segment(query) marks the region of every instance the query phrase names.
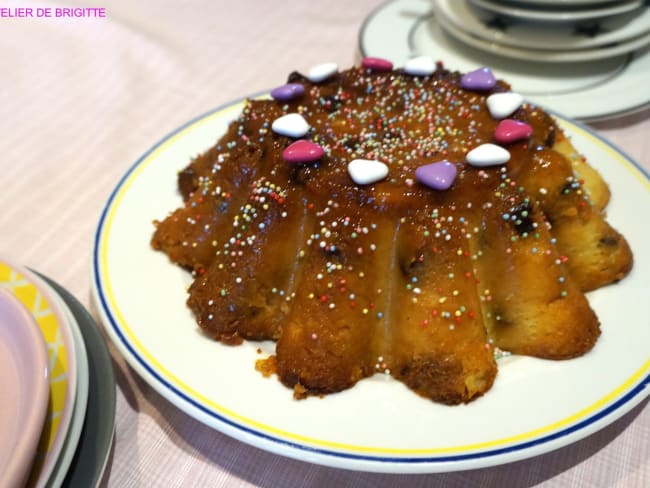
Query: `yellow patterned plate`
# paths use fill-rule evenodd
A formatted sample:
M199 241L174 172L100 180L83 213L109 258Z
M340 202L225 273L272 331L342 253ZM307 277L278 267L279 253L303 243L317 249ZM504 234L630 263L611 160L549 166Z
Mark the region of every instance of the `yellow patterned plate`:
M67 433L73 414L77 381L77 363L73 336L68 324L66 316L49 287L37 276L28 270L0 257L0 287L7 290L20 300L32 314L38 324L47 345L48 363L50 374L50 397L44 425L28 486L41 486L45 484L55 468L59 455L63 448Z

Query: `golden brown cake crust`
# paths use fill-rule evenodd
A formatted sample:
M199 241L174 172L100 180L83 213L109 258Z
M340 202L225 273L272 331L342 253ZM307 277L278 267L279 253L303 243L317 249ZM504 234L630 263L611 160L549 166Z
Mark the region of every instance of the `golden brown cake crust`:
M600 334L598 321L582 292L621 279L631 268L632 256L625 240L605 221L603 211L610 194L604 181L576 152L550 116L534 106L523 104L509 118L530 125L531 136L503 145L511 156L506 165L479 167L467 163L468 151L493 141L498 122L485 106L488 95L510 90L502 81L487 91L460 88L461 75L440 68L429 76L412 76L400 70L376 71L356 66L315 84L295 72L289 80L304 87L304 94L291 101L251 100L215 146L196 158L179 173L178 184L185 204L157 224L151 245L196 275L187 300L205 334L230 345L246 340L277 340L276 356L258 365L266 374L273 372L300 397L338 392L375 373L389 374L422 396L447 404L466 403L488 391L496 377L495 347L537 357L563 359L587 353ZM302 138L320 145L324 156L301 165L287 162L282 153L295 139L272 131L271 122L291 112L301 114L311 128ZM417 167L444 160L456 167L456 179L448 190L433 190L414 175ZM354 159L377 160L388 165L388 177L371 184L355 184L346 167Z

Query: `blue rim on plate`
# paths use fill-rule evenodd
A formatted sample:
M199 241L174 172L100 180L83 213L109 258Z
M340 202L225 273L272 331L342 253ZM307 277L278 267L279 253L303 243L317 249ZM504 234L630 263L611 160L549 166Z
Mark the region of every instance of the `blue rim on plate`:
M107 264L107 242L110 235L113 217L122 197L130 191L131 185L155 158L202 125L220 121L239 109L244 98L206 113L188 122L162 139L131 166L113 190L101 214L94 239L93 260L93 293L103 323L111 339L130 365L160 394L191 416L228 435L266 450L294 458L325 465L356 470L402 473L442 472L491 466L535 456L572 443L604 427L626 413L645 398L650 392L650 359L646 357L613 388L599 393L596 401L564 418L517 435L458 448L398 449L357 446L352 444L311 438L265 424L257 419L233 415L231 411L184 383L148 352L146 345L141 343L133 330L142 324L128 323L114 299ZM584 126L556 115L557 119L567 131L585 138L599 150L612 157L617 171L635 180L644 199L650 197L650 178L645 171L618 149ZM200 146L187 156L187 161L195 154L208 148ZM644 279L642 273L635 273L635 279ZM187 162L180 160L177 169Z

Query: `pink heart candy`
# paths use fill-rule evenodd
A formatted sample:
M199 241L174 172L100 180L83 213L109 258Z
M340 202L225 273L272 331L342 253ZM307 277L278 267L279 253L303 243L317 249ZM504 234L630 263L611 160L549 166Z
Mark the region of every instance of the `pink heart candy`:
M532 127L528 124L524 122L512 119L504 119L496 127L493 137L496 142L502 144L509 144L530 137L533 131Z
M298 140L289 145L283 152L283 158L286 162L293 163L303 163L315 161L319 159L323 156L324 152L323 148L319 145L311 141L303 140Z
M374 71L391 71L393 68L393 63L390 61L382 58L374 57L365 57L362 61L362 66L367 69Z

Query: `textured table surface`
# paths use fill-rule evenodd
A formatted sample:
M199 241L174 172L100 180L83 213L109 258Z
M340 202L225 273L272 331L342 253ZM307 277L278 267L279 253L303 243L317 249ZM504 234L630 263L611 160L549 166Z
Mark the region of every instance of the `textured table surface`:
M115 0L106 3L65 0L58 2L1 2L0 7L106 7L105 18L0 18L0 233L0 252L57 280L90 308L91 256L95 227L107 197L125 171L156 141L193 117L236 98L266 90L283 82L289 72L331 60L346 68L357 61L358 30L367 14L381 3L377 0L281 1L227 1ZM578 486L637 487L650 486L650 409L647 400L608 427L572 445L538 457L493 468L437 475L387 475L346 471L308 464L256 449L204 426L172 405L143 382L110 345L117 378L117 414L114 446L104 482L110 487L149 486L347 486L360 487L393 486ZM592 124L594 129L650 171L650 112ZM647 90L650 72L638 87Z

